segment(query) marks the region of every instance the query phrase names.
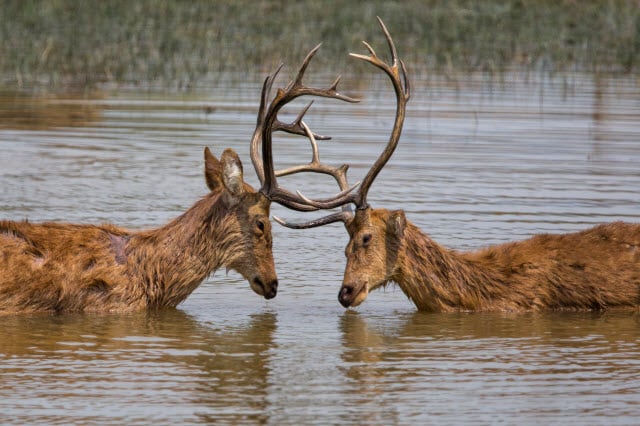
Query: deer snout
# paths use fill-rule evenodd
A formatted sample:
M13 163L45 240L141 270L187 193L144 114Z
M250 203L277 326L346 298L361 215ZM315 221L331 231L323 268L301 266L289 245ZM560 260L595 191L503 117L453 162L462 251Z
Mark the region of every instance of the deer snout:
M354 307L359 305L368 297L369 288L368 284L365 280L365 282L347 283L343 283L338 295L338 299L342 306L346 307Z
M252 280L254 285L253 287L256 292L262 295L266 300L271 299L276 297L277 293L278 284L278 280L276 279L271 280L265 283L258 277L256 277Z
M354 289L352 286L348 285L343 285L340 290L338 295L338 299L340 303L343 307L348 308L351 304L353 300Z

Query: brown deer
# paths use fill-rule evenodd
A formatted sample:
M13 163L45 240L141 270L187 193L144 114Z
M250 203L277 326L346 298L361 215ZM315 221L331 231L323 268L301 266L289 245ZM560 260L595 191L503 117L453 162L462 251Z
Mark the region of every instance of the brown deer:
M299 194L309 206L324 209L342 206L342 211L307 223L291 223L275 218L279 223L292 228L308 228L338 221L343 221L350 238L345 251L347 262L343 283L337 298L345 308L360 305L372 290L392 282L397 284L421 311L527 311L550 310L600 310L617 307L637 309L640 303L640 225L618 222L597 226L581 232L562 235L539 235L527 240L499 245L468 253L461 253L442 247L407 220L402 210L371 209L366 200L370 185L394 152L400 137L410 92L405 66L398 59L395 46L384 24L380 21L391 52L392 64L382 62L368 44L369 56L353 55L383 70L390 78L396 93L397 103L395 122L386 148L363 180L357 192L347 191L328 200L313 200ZM347 190L346 165L334 172L341 189ZM351 204L356 206L355 215L347 206Z
M312 168L321 173L330 173L317 166L317 151L311 165L303 165L279 171L273 170L272 147L272 133L279 131L319 138L327 138L311 133L302 120L309 104L292 123L283 123L276 117L281 108L297 96L311 96L331 98L352 102L357 101L337 92L339 77L326 89L304 86L301 80L311 59L319 49L318 45L306 57L295 80L269 100L272 85L281 67L264 81L256 128L250 144L251 158L262 186L258 192L244 182L242 164L237 154L231 149L225 150L219 160L205 147L205 176L210 192L182 215L158 229L134 232L108 225L97 226L62 223L40 223L0 221L0 313L80 311L91 312L120 312L176 306L188 297L209 274L222 267L239 271L256 293L270 299L276 296L278 284L273 260L271 228L269 215L271 200L290 208L303 211L317 211L300 197L278 186L276 176L301 172Z

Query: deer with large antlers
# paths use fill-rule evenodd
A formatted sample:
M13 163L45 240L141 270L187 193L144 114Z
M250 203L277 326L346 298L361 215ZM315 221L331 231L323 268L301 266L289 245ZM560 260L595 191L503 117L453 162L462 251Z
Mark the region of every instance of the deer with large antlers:
M395 122L386 148L367 174L356 192L347 186L346 165L333 172L343 192L327 200L313 200L298 194L307 206L319 209L331 209L342 206L342 211L305 223L292 223L276 218L283 225L297 229L314 227L338 221L343 222L351 238L345 250L347 265L338 298L343 307L352 307L361 304L372 290L394 281L421 311L527 311L550 310L599 310L611 308L638 308L640 301L640 225L618 222L602 225L580 232L561 235L537 235L527 240L492 246L475 252L461 253L442 247L407 220L402 210L371 209L366 200L372 182L394 152L400 137L410 93L405 66L398 58L395 46L384 24L380 21L391 52L391 65L382 61L368 44L369 55L351 55L366 61L383 70L392 82L397 100ZM355 213L346 207L355 204Z
M318 208L307 205L303 198L279 186L275 177L307 171L334 174L334 169L319 164L316 148L313 163L279 171L273 169L272 148L272 133L279 131L322 139L311 132L302 120L308 105L291 124L282 122L276 117L282 107L299 96L314 96L357 102L337 91L339 77L326 89L305 86L301 80L310 61L318 50L318 45L306 57L295 79L269 101L272 85L282 66L264 82L256 127L250 144L251 158L262 186L258 192L244 182L242 164L237 154L231 149L225 150L219 160L205 147L205 176L210 192L186 212L166 225L153 230L134 232L108 225L101 226L60 223L40 223L0 220L0 314L20 312L59 312L64 311L121 312L175 306L188 297L209 274L222 267L236 270L247 280L254 291L268 300L275 297L278 285L272 253L272 241L269 214L271 200L300 211L312 211Z

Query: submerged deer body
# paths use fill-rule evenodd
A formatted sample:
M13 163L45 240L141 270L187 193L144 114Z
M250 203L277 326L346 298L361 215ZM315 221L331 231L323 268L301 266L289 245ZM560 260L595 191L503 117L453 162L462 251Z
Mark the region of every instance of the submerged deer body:
M131 232L110 225L101 226L54 223L35 224L28 222L0 221L0 313L58 311L126 312L148 308L174 307L191 294L206 277L218 268L234 269L246 278L254 291L268 299L276 296L277 281L271 248L271 237L269 217L270 200L243 182L241 162L233 150L225 150L219 162L207 148L205 152L205 177L211 192L180 216L161 228L138 232Z
M391 63L383 62L368 44L369 55L352 55L369 63L384 71L390 79L395 91L397 103L395 121L387 146L365 177L357 191L347 185L346 165L332 170L342 192L327 200L315 200L303 197L307 205L321 210L342 206L342 211L313 221L297 224L276 219L280 224L298 229L318 226L342 220L348 232L350 240L345 251L347 263L342 286L337 297L344 307L357 306L366 299L370 291L394 281L421 311L523 311L546 310L600 310L614 307L637 308L640 304L640 224L616 223L601 225L585 231L562 235L539 235L524 241L504 244L469 253L459 253L440 246L407 220L403 212L371 208L366 201L368 191L373 181L392 155L399 141L410 91L405 67L398 58L395 46L384 24L380 21L391 52ZM355 214L349 207L355 205Z
M404 212L379 209L358 210L352 221L346 225L351 238L346 250L347 264L339 299L345 307L356 306L363 302L370 291L394 281L420 310L441 312L452 311L529 311L552 310L601 310L609 308L638 308L640 304L640 225L618 222L601 225L579 232L558 235L544 234L525 240L493 246L476 251L461 253L440 246L405 218Z

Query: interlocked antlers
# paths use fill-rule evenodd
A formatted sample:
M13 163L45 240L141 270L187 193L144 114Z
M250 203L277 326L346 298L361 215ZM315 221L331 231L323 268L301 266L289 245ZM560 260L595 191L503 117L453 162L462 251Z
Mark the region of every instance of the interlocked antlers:
M277 120L277 114L282 107L296 98L304 95L333 98L349 102L359 102L336 91L340 76L328 89L320 89L302 85L302 78L311 59L319 49L319 45L310 51L303 63L295 79L283 89L278 89L276 96L266 108L267 103L272 84L282 65L273 74L265 79L257 124L251 144L251 158L262 185L261 192L272 200L292 209L302 211L311 211L329 209L342 206L342 211L313 221L299 224L290 223L277 218L273 218L283 225L294 228L308 228L338 221L348 221L352 215L349 204L353 203L360 210L368 207L366 199L369 188L393 153L399 140L405 115L406 104L410 96L410 90L405 65L397 56L396 48L390 35L382 20L378 19L387 40L391 54L391 64L382 61L368 43L364 42L370 55L350 54L352 56L370 63L384 71L391 80L396 94L397 104L395 122L387 145L364 178L358 191L354 191L358 184L349 187L346 176L348 166L331 167L320 162L316 139L330 139L313 133L302 120L312 103L306 106L292 123L286 124ZM307 136L312 146L312 161L308 164L277 171L273 169L272 146L272 133L279 130L290 133ZM276 177L300 172L313 172L331 175L338 182L341 192L328 199L314 200L306 197L299 192L295 194L277 185ZM262 157L257 156L260 143L262 147Z
M288 103L298 97L305 95L338 99L349 102L359 102L357 100L341 94L336 90L340 79L339 75L329 88L322 89L306 86L301 82L310 61L321 46L318 45L308 53L295 79L290 82L285 89L279 88L275 97L268 106L266 106L273 82L281 69L282 65L271 75L266 78L263 87L256 128L250 146L251 158L262 186L260 191L271 200L295 210L304 211L312 211L320 209L309 205L303 197L278 186L276 177L303 172L311 172L322 173L334 176L339 183L343 180L340 176L344 174L343 167L336 168L320 163L316 139L326 140L331 138L312 133L302 120L312 103L308 104L292 123L284 123L277 119L278 112ZM308 137L312 145L313 154L312 161L308 164L277 171L274 168L272 153L272 134L277 130ZM262 149L261 157L259 153L260 145Z

